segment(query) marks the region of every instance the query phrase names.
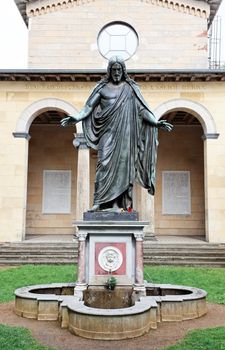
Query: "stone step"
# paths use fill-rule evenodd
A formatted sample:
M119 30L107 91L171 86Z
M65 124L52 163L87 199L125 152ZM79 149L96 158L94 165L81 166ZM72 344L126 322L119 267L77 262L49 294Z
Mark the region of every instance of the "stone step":
M153 261L149 262L149 261L144 262L144 265L157 266L180 266L205 267L219 267L224 268L225 266L225 262L198 262L174 260L172 261L164 261L155 260L157 261Z
M152 242L144 242L144 263L151 265L176 265L199 266L206 266L225 267L225 244L213 244L204 242L195 244L178 243ZM8 243L0 244L0 264L14 265L25 264L73 264L77 261L78 247L77 241L65 242L30 242L27 241L19 243Z
M144 251L144 256L155 257L163 256L165 260L165 257L172 256L182 256L187 257L185 256L202 257L220 257L220 256L225 258L225 256L224 252L205 252L197 251L195 252L191 251L183 252L173 251L163 252L159 251L157 252L147 251L149 252Z
M196 261L205 260L221 260L225 262L225 256L216 256L218 255L213 256L203 255L205 256L201 256L185 255L187 256L182 255L178 255L176 256L172 255L168 255L167 254L166 259L171 260L198 260ZM157 255L158 256L153 255L155 256L145 255L144 253L144 259L149 260L147 261L156 260L165 260L165 256Z
M33 247L23 247L25 246L19 247L0 247L0 254L4 252L23 252L21 251L28 252L34 252L39 251L48 252L57 252L61 251L66 252L71 252L78 249L78 245L74 245L70 247L47 247L41 246Z
M149 242L144 242L144 247L147 247L151 249L167 249L171 248L184 249L221 249L225 249L225 245L223 244L181 244L179 243L175 244L169 243L171 244L164 244L156 243L152 244Z
M144 254L144 260L146 261L161 260L159 261L174 260L180 260L205 261L203 260L210 261L224 261L225 263L225 256L210 256L204 255L200 256L186 255L187 256L181 255L169 255L165 256L159 255L148 255ZM70 254L56 254L54 255L50 254L46 254L38 253L38 252L34 254L5 254L0 256L0 261L4 259L23 259L21 258L31 259L77 259L77 254L78 253L74 252Z
M3 265L15 265L32 264L36 264L34 265L43 264L55 264L59 265L64 264L75 264L77 261L73 259L69 259L69 258L67 259L51 259L53 260L47 259L38 260L34 259L19 259L21 260L15 259L9 259L11 260L5 259L0 260L0 266Z
M18 244L20 243L4 244L0 244L0 250L3 249L19 249L23 248L28 249L35 249L39 247L42 248L46 248L59 249L63 247L64 248L68 249L78 245L78 242L75 242L71 243L66 243L68 244L62 243L33 243L31 244L25 243Z
M34 250L39 248L42 249L71 249L78 246L78 242L76 240L75 242L67 243L33 243L20 243L4 244L0 244L0 252L4 249L16 250L17 249L29 249ZM156 243L152 244L148 242L144 242L144 248L146 249L155 250L159 249L161 250L176 249L180 249L184 250L191 249L195 250L199 249L203 249L214 250L214 249L225 250L225 245L223 244L203 244L205 245L197 244L171 244L173 243L168 244L164 244Z
M176 260L166 260L168 261L162 260L153 260L149 261L144 260L144 264L146 265L157 266L168 265L185 266L190 266L221 267L225 267L225 261L198 261ZM46 259L19 259L21 260L15 259L4 259L0 260L0 265L12 265L33 264L74 264L77 262L76 259L68 259L70 258L64 259L48 259L44 258Z
M206 253L199 251L201 252L188 252L188 251L184 253L171 251L167 252L163 252L159 251L157 253L155 252L147 251L149 252L144 251L144 257L151 259L168 259L171 257L176 258L180 257L180 259L185 258L191 258L195 259L206 258L217 258L221 258L225 260L225 254L222 252L210 252ZM58 257L58 258L67 256L76 257L78 253L77 249L74 249L70 251L17 251L13 251L1 252L0 257L0 262L2 258L7 258L16 257L18 258L22 256L50 256Z
M65 254L58 254L54 255L50 254L8 254L6 255L1 255L0 258L0 262L4 259L9 259L7 260L14 259L32 259L36 260L41 259L50 259L48 260L55 259L59 259L57 260L64 259L77 259L77 254L69 254L71 255Z

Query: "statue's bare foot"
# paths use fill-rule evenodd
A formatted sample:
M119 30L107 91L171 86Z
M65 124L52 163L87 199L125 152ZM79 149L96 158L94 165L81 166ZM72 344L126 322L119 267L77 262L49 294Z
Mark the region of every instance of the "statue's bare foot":
M118 205L117 201L115 201L113 205L113 206L112 210L111 208L112 212L119 212L117 213L121 212L121 209Z
M94 205L93 206L90 210L89 208L89 212L93 212L101 210L100 209L100 205L96 205L98 204Z

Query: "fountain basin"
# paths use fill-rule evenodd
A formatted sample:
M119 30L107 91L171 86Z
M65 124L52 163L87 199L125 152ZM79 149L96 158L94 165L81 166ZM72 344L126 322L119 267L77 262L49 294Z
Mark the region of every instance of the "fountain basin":
M16 290L15 313L20 316L40 320L58 320L62 328L68 328L70 332L76 335L91 339L114 340L124 339L137 337L149 332L150 329L156 329L158 323L165 321L180 321L197 318L207 313L206 300L207 293L203 290L191 287L170 285L166 284L146 284L146 296L138 298L130 287L121 287L117 286L115 290L110 292L102 287L95 288L91 287L83 294L83 299L73 295L74 291L75 283L52 283L54 284L39 285L24 287ZM108 306L109 300L111 303L110 309ZM120 300L118 305L118 296Z

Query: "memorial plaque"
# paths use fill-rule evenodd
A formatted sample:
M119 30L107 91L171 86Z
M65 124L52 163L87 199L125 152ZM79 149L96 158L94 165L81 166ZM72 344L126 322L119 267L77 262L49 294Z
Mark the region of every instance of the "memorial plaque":
M163 171L162 174L162 213L170 215L191 215L191 209L190 186L190 171Z
M71 170L44 170L43 177L43 213L48 214L66 214L71 212Z

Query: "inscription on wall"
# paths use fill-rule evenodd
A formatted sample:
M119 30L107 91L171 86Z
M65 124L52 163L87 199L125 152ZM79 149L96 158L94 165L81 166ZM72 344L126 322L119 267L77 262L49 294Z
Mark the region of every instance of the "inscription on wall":
M22 85L25 89L32 90L58 90L62 91L65 90L80 91L78 90L85 91L90 91L94 87L95 83L88 83L86 82L82 83L78 82L72 83L66 83L60 82L62 83L44 82L34 82L32 83L27 83ZM170 90L176 90L180 91L181 90L190 91L197 90L201 90L205 91L207 88L211 88L211 84L207 85L200 82L192 83L194 82L186 83L182 82L178 83L174 82L165 83L158 82L152 83L140 82L141 90L159 91Z
M43 201L42 210L44 214L66 214L71 212L71 170L44 170L43 175Z
M190 171L163 171L162 174L162 214L173 215L191 215L191 206L190 183Z

